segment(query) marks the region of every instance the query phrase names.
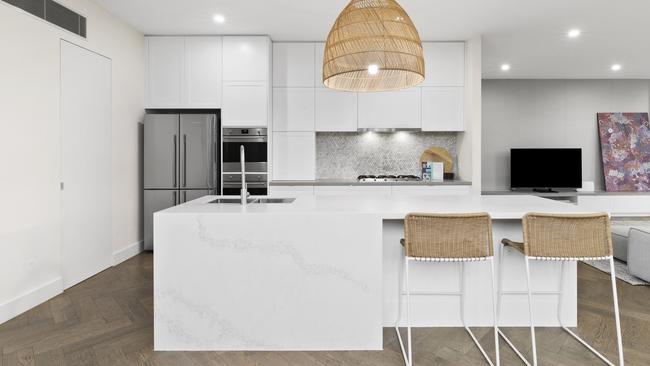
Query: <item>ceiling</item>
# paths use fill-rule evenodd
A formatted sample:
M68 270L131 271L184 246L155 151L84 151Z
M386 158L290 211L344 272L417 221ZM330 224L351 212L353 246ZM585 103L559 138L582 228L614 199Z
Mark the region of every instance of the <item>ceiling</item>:
M424 40L465 40L478 35L483 35L483 73L485 78L650 78L650 0L398 0L410 15ZM93 0L147 35L242 34L269 34L274 41L324 41L333 22L349 0ZM572 28L579 28L583 34L576 39L569 39L565 33ZM213 23L212 16L217 13L223 14L227 19L224 24ZM614 62L622 65L621 71L613 72L609 68ZM506 73L499 69L502 63L509 63L512 69Z

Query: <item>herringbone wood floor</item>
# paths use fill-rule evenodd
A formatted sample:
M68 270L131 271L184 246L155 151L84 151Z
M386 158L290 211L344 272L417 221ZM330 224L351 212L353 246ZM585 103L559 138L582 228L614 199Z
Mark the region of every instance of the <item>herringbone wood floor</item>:
M260 365L317 365L357 365L361 366L404 365L393 329L384 329L385 351L371 352L153 352L152 298L152 254L144 253L118 266L105 271L41 305L5 323L0 326L0 366L21 365L225 365L239 366ZM581 263L579 267L579 333L610 357L615 358L615 343L608 276ZM462 329L444 329L415 329L414 334L414 360L416 365L484 365L481 355ZM650 365L650 288L631 286L618 281L627 365ZM596 365L602 364L579 344L557 329L538 329L538 345L541 365ZM524 329L508 329L507 332L523 350L529 351L528 332ZM518 360L502 341L502 365L521 365ZM488 328L475 331L490 354L493 350Z

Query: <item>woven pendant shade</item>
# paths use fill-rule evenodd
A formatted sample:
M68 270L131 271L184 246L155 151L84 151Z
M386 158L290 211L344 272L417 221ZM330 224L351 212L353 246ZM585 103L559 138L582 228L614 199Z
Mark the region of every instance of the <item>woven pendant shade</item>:
M329 33L326 43L323 64L323 82L326 87L339 90L359 92L366 92L396 90L415 86L424 80L425 71L421 41L416 28L407 14L395 0L352 0L340 14Z

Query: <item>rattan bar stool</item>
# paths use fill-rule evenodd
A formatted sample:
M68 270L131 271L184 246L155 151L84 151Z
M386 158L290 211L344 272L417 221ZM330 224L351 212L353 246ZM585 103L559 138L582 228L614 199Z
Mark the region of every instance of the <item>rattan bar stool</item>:
M420 295L451 295L460 296L460 307L463 326L479 349L490 366L494 365L481 345L465 322L465 298L464 293L466 276L464 263L474 261L489 261L491 266L492 304L494 319L494 335L496 355L496 366L500 364L497 321L493 253L492 225L490 216L486 213L454 214L433 214L411 213L406 216L404 224L404 238L400 241L403 247L404 257L400 271L398 305L398 312L395 328L406 366L412 366L412 345L410 314L410 298L411 294ZM412 293L409 288L409 261L446 262L458 262L460 266L460 291L439 293L433 292L422 292ZM406 350L399 329L399 323L402 314L401 299L406 294L406 311L408 345ZM403 282L401 276L405 276Z
M624 362L617 292L613 256L609 216L605 213L587 214L553 214L529 213L523 217L523 230L524 242L520 243L505 239L501 240L503 245L510 247L523 254L525 262L527 285L527 291L522 293L528 295L528 299L530 318L530 328L533 356L533 365L537 366L537 355L532 297L534 293L531 288L530 260L551 261L561 261L560 287L558 292L550 292L559 296L558 301L557 315L560 326L573 337L607 364L611 366L615 365L567 327L563 323L561 311L565 267L565 263L570 261L593 260L607 260L610 264L612 292L613 296L619 361L619 365L623 366ZM503 271L499 270L498 301L498 317L501 311L501 299L504 294L518 294L515 292L503 293L502 289ZM527 359L521 354L503 332L499 330L501 336L526 365L531 365ZM504 251L502 247L500 258L500 268L503 269Z

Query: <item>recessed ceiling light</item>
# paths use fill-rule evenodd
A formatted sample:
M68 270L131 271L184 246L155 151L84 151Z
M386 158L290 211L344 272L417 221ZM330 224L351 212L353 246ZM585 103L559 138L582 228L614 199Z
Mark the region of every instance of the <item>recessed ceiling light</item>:
M509 71L511 69L511 65L509 64L502 64L501 66L501 70L504 71Z
M581 35L581 31L578 29L572 29L568 31L567 36L570 38L576 38L580 36Z
M375 64L372 64L368 66L368 72L370 75L374 75L378 74L379 70L379 66Z
M614 64L611 66L611 70L614 71L620 71L622 68L623 67L619 64Z
M215 14L213 17L213 22L221 24L225 22L225 20L226 20L224 15L220 14Z

